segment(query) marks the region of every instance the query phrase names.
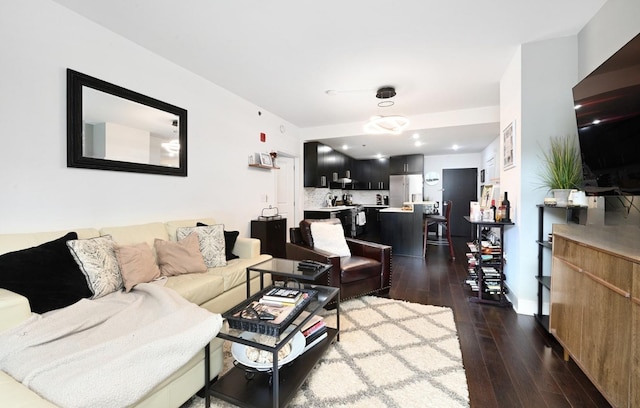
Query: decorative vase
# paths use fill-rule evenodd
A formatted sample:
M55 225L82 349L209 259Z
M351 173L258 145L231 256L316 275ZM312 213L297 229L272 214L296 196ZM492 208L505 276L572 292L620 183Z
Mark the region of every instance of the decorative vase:
M561 207L567 207L568 205L568 199L569 195L572 190L570 189L554 189L550 191L553 193L554 197L556 200L556 206Z

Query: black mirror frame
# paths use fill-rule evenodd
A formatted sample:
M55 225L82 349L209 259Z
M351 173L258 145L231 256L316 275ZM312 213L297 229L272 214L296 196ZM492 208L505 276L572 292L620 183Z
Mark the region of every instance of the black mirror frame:
M107 170L177 176L187 177L187 111L181 108L78 72L67 68L67 167ZM157 165L126 162L87 157L83 156L83 111L82 90L84 86L103 92L177 115L179 119L178 136L180 145L179 158L179 167L169 167Z

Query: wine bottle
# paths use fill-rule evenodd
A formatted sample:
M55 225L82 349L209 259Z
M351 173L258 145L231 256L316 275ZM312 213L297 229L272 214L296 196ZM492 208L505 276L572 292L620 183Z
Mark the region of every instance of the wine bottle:
M504 217L502 221L505 222L509 223L511 222L510 215L510 203L508 199L508 195L506 191L504 194L504 198L502 202L502 206L504 207L504 213L503 217Z
M495 204L495 199L492 199L491 202L491 206L490 208L493 216L493 220L495 223L496 219L496 209L497 211Z

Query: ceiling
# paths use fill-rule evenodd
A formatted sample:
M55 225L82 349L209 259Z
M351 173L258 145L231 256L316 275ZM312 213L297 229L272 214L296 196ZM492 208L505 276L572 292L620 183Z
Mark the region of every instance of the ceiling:
M430 126L424 116L499 106L499 81L519 44L576 34L599 10L606 0L491 0L482 2L475 0L440 1L432 0L329 0L312 2L301 0L238 0L234 1L192 0L181 3L169 0L53 0L64 6L234 93L302 129L302 133L322 127L328 131L318 140L340 135L323 141L336 148L348 143L352 148L346 153L357 158L371 157L376 153L387 155L412 153L449 154L454 142L460 146L458 153L479 152L500 134L498 120ZM407 115L415 124L401 136L363 136L362 125L371 115ZM381 86L394 86L397 92L392 107L380 108L374 93ZM423 145L415 148L413 133L419 134ZM331 132L343 125L351 131ZM422 121L413 121L413 117L423 117Z

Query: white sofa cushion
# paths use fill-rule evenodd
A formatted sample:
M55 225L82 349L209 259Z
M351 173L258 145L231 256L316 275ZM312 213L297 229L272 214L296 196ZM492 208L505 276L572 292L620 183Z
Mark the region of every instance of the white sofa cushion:
M9 234L0 234L0 254L16 251L40 245L47 242L52 241L65 235L72 230L77 233L79 239L86 239L100 236L99 231L93 228L81 228L77 229L71 228L70 229L59 231Z
M196 226L198 222L208 225L212 225L216 224L215 219L211 218L196 218L198 219L178 220L174 220L166 222L165 225L166 231L169 236L169 239L173 241L177 241L177 229L181 227L192 227Z
M0 319L0 332L6 329L8 329L17 325L31 316L31 310L27 298L19 294L0 288L0 311L2 311L2 319Z
M152 249L154 246L155 239L168 240L170 239L165 226L163 223L158 222L156 223L152 223L126 226L110 227L105 227L100 229L100 235L111 235L115 242L120 245L125 245L136 244L142 242L146 242Z

